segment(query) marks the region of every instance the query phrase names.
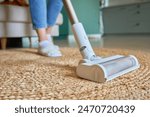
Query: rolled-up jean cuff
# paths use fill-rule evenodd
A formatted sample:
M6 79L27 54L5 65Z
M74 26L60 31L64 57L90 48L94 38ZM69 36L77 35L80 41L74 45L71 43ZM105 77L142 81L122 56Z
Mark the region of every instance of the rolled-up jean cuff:
M35 26L34 25L32 26L34 30L45 28L49 27L47 25Z
M52 27L56 25L54 24L49 24L51 25L41 26L37 26L39 27L33 26L32 26L34 30L45 28Z
M57 24L48 24L47 27L52 27Z

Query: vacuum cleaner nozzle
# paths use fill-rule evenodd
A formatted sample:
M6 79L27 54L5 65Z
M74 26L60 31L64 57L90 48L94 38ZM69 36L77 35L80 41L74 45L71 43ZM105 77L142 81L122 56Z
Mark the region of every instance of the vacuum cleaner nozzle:
M117 55L110 57L104 58L96 56L87 37L84 29L82 24L81 23L77 23L72 26L75 37L79 46L81 55L83 56L83 60L80 61L76 71L78 76L92 81L99 82L104 82L112 79L122 75L136 69L140 66L136 57L132 55L128 56Z
M117 55L109 57L105 58L102 58L96 61L90 61L85 59L80 61L79 65L78 66L76 71L78 76L92 81L99 82L103 82L111 80L114 78L118 77L124 74L136 69L140 67L140 66L136 57L132 55L126 57L121 55Z
M72 30L74 34L76 41L79 47L80 52L83 58L84 59L80 61L78 66L76 72L79 77L87 79L92 81L99 82L104 82L112 79L129 72L136 69L140 67L137 58L131 55L126 57L121 55L118 55L106 58L103 58L96 56L89 41L83 26L82 23L80 23L77 17L71 2L71 0L63 0L64 5L68 13L72 26Z

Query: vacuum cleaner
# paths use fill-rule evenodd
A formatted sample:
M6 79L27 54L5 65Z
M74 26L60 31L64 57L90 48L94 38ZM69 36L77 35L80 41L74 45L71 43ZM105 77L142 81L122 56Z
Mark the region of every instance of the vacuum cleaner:
M83 26L82 23L80 23L76 15L75 11L71 2L71 0L63 0L64 7L65 7L69 17L70 21L72 25L72 30L74 34L74 36L79 48L79 50L83 58L79 63L76 70L76 73L79 77L96 82L102 83L113 79L122 75L129 72L139 68L140 66L140 65L136 57L132 55L127 56L119 55L112 56L108 57L102 57L96 56L96 55L93 50L90 43Z

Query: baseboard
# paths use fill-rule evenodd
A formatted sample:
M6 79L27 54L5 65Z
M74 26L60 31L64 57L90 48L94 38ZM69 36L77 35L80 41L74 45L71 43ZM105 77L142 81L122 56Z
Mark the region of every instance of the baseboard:
M91 45L94 45L94 47L103 47L103 42L104 44L102 36L104 35L98 34L89 34L91 35L87 35L89 40L91 43ZM75 40L73 35L68 35L67 39L68 37L68 42L71 47L77 47L77 44Z
M101 39L103 35L101 34L89 34L87 35L89 39ZM68 39L74 39L74 35L68 35Z

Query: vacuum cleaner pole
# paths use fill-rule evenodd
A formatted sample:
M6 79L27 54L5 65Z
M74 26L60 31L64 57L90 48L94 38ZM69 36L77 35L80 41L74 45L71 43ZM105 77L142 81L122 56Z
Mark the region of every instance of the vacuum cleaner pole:
M63 0L64 5L69 16L71 24L72 24L72 30L74 34L76 41L80 49L80 52L83 58L84 59L80 61L78 66L77 67L76 72L79 77L93 81L98 82L103 82L111 80L122 75L139 68L140 66L140 65L136 57L132 55L129 56L117 55L109 57L103 58L96 56L92 48L85 31L83 26L79 21L77 17L71 2L71 0Z
M71 0L63 0L64 5L68 13L70 21L72 25L78 23L79 23L79 21L77 17L71 2L69 1Z
M81 54L84 60L85 59L92 61L96 56L92 48L87 36L83 26L79 21L77 17L72 4L70 0L63 0L64 5L69 16L70 21L72 25L72 30L74 34L76 41L80 49Z

